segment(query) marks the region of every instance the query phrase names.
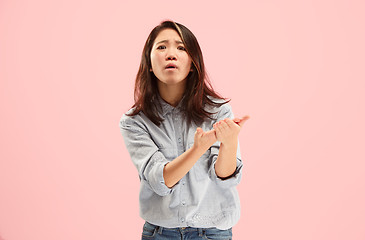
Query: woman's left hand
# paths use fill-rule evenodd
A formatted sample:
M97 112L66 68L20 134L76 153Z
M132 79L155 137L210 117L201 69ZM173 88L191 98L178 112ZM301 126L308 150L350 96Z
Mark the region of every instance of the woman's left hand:
M214 130L215 129L217 140L224 144L228 144L235 143L237 140L238 135L245 121L251 118L247 115L242 118L238 118L232 119L227 118L218 122L213 125Z

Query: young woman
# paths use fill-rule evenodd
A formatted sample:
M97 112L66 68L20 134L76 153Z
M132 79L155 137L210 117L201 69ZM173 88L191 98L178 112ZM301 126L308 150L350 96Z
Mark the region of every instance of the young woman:
M240 218L240 205L239 196L235 186L240 182L243 163L240 155L238 135L244 123L249 117L233 118L232 109L228 102L214 91L206 75L202 53L197 40L191 31L181 24L171 21L164 21L153 29L145 44L139 69L136 78L134 94L135 103L130 110L121 117L119 125L127 149L134 164L137 168L140 180L140 216L146 221L143 228L142 239L232 239L232 228Z

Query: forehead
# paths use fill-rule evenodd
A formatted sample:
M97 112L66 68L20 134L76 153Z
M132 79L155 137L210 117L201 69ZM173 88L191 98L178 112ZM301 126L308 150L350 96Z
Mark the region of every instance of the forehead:
M179 35L176 30L170 29L164 29L158 34L154 42L154 44L158 43L158 42L166 40L175 42L176 41L182 41Z

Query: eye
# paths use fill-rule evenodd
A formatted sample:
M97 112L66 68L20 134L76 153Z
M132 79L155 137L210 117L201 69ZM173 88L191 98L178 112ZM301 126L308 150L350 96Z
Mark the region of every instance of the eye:
M183 47L181 46L177 48L180 50L186 51L187 50Z
M167 48L165 46L161 45L162 46L158 46L157 49L162 49Z

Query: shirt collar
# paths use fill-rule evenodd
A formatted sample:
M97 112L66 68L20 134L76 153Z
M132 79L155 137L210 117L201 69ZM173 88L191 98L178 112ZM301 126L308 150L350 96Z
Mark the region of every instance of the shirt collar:
M175 107L171 105L164 100L162 98L159 94L157 94L158 96L158 100L162 108L162 116L164 116L168 113L169 113L175 109L178 110L182 109L181 108L183 100L182 102L182 100L184 97L180 100L179 104Z

